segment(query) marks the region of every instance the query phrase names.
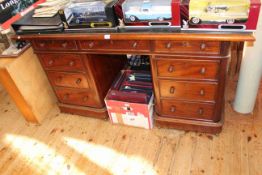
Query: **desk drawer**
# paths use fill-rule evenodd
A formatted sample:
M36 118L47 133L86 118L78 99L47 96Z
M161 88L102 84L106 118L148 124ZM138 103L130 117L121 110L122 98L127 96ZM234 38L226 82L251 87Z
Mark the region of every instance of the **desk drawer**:
M88 82L86 78L86 75L81 73L73 73L55 72L47 72L48 77L54 87L55 86L69 87L78 88L89 88L89 86Z
M149 52L150 50L150 42L148 41L133 41L111 40L105 40L97 41L87 40L85 41L79 41L80 49L85 50L101 50L109 51L107 50L117 51L134 52Z
M215 60L214 61L202 60L188 60L179 59L175 60L156 60L157 71L157 75L160 77L170 77L184 79L206 79L217 80L218 78L219 66L220 62Z
M36 40L34 41L33 42L33 46L35 50L59 50L64 51L73 50L77 50L77 46L75 41L63 40Z
M155 41L155 52L162 53L179 53L183 54L187 53L196 54L202 54L204 55L209 54L216 55L220 53L220 42L206 41L200 42L202 41L169 41L165 40L167 41Z
M96 107L98 106L95 100L94 100L92 92L91 93L88 89L82 90L70 88L56 88L55 91L58 98L59 102L67 104L75 105L86 106L92 107Z
M84 55L70 54L38 54L39 58L40 58L44 68L50 70L54 70L71 71L84 71L85 69L84 64L81 57Z
M198 101L210 101L214 102L216 98L217 88L217 83L194 82L181 81L163 80L157 80L159 81L159 85L160 95L162 97L173 98L185 100Z
M192 119L203 120L207 120L211 121L214 120L214 114L215 104L203 103L197 103L180 101L168 100L161 100L162 115L171 116L169 117L176 118Z

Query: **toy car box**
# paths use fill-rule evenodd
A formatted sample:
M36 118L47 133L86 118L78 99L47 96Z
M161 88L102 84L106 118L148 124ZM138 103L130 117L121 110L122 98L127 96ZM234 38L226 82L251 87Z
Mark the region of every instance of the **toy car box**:
M66 29L69 28L109 28L114 27L118 25L118 20L116 17L114 10L114 6L117 1L115 0L101 0L99 1L87 1L73 2L68 5L63 9L59 9L59 14L63 22Z
M154 100L152 89L153 91L152 84L153 83L149 81L153 81L149 78L150 72L142 72L126 70L121 72L121 73L115 81L109 91L105 99L105 101L110 119L113 124L120 124L150 129L153 127L153 98Z
M117 7L115 8L119 18L123 20L126 26L167 26L180 27L180 0L124 0L126 1L120 0ZM118 6L120 5L121 7Z
M231 1L225 0L183 0L180 5L182 30L208 30L231 31L239 31L248 32L256 30L260 9L261 3L260 5L260 0L229 0Z

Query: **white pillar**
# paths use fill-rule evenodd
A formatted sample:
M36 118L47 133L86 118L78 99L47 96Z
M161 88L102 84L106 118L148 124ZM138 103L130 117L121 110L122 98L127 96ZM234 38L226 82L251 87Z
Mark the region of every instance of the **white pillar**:
M234 110L237 112L245 114L252 113L253 110L255 105L256 99L258 93L259 85L261 80L262 70L262 12L260 12L260 15L257 30L255 33L256 42L255 40L254 46L250 47L249 47L245 45L243 59L241 65L240 73L237 88L236 95L233 106Z

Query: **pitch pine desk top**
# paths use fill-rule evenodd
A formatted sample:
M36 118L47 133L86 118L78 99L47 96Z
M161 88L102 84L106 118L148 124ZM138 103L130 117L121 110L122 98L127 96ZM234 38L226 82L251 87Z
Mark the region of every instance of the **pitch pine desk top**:
M192 41L196 40L215 41L220 41L243 42L254 42L255 40L253 33L233 33L211 32L186 32L164 33L145 33L139 32L135 33L134 32L130 33L70 33L48 34L35 34L17 35L12 38L20 40L21 39L25 40L38 39L67 40L85 40L89 39L96 40L185 40Z

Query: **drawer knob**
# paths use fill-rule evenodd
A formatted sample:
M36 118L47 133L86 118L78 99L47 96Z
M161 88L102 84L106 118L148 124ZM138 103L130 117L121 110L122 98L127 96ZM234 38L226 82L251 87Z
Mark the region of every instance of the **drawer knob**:
M68 100L69 96L69 94L65 94L63 97L63 100Z
M205 50L206 48L206 44L205 43L201 43L200 48L201 50Z
M182 42L182 46L185 47L186 47L190 44L187 42Z
M204 67L202 67L200 71L200 74L204 75L206 72L206 68Z
M75 83L79 85L81 82L82 81L81 78L79 78L75 81L77 82Z
M205 93L204 89L201 89L200 91L200 95L203 96L205 95Z
M61 82L62 81L62 77L60 75L57 79L58 82Z
M171 106L170 111L172 112L176 112L176 107L175 106Z
M199 115L203 115L204 113L204 109L203 108L199 108L198 113Z
M69 64L69 66L74 66L75 64L75 62L74 61L70 61Z
M169 49L170 49L172 45L169 41L166 45L166 48Z
M44 47L45 45L44 41L43 43L42 41L39 45L40 47Z
M175 71L175 67L172 65L170 65L168 69L168 73L169 71L171 73Z
M62 45L63 48L66 48L68 44L68 42L63 42Z
M54 61L55 60L49 60L48 64L51 65L53 65Z
M83 99L84 103L85 102L88 100L88 96L85 96Z
M134 42L132 46L134 48L136 48L138 44L137 42Z
M90 42L89 44L89 48L93 48L94 44L94 42Z
M175 92L175 88L176 87L172 86L170 88L170 94L174 94Z

